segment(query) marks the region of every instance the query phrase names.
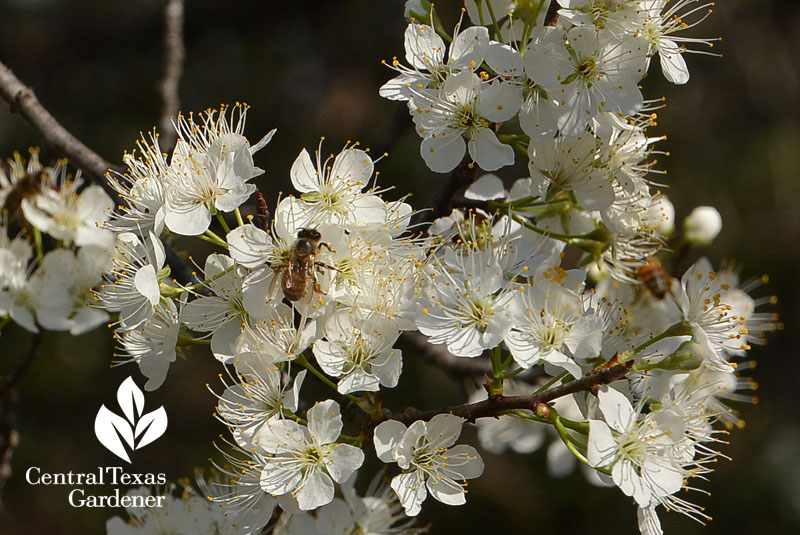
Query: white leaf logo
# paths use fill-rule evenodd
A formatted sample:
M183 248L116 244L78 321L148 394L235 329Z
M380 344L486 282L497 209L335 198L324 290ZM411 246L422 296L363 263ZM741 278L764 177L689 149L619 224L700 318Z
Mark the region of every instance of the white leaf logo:
M121 384L117 392L117 398L119 405L122 409L128 421L132 424L140 417L144 406L144 396L130 376Z
M128 454L128 449L133 450L139 449L151 443L163 435L167 427L167 415L163 406L147 414L142 414L144 407L144 395L130 376L120 386L117 392L117 400L125 418L121 417L102 405L97 414L95 421L95 432L99 442L116 455L127 462L132 463Z

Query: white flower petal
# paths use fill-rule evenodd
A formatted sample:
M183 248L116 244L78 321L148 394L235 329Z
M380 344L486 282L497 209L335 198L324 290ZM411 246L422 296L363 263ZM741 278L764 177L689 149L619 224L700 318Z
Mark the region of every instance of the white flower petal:
M323 445L333 443L339 437L342 427L342 421L339 404L332 400L327 400L315 404L308 412L308 429L317 444Z
M290 175L294 187L300 192L308 192L317 191L319 187L320 178L316 170L309 154L306 149L303 149L296 159L291 168Z
M395 420L387 420L378 425L374 430L373 441L378 458L387 463L395 461L393 453L396 446L407 430L406 426L400 422Z
M428 495L422 474L418 471L415 471L398 475L393 478L390 485L397 495L401 504L404 508L407 516L415 516L420 513L422 503Z
M420 154L430 169L436 172L444 173L452 170L460 163L466 151L466 144L463 139L459 130L447 128L444 128L424 138L420 147Z
M335 491L333 483L329 476L319 471L314 471L311 475L306 478L302 487L296 494L298 505L301 510L311 510L329 503L333 500Z
M481 168L488 171L493 171L505 166L510 165L514 163L514 152L511 146L501 143L494 132L487 128L480 127L473 130L472 134L469 141L469 151L470 155Z
M326 465L328 472L334 481L338 483L343 483L348 480L353 473L360 468L364 460L364 453L361 449L351 445L345 444L333 444L333 449L326 457Z

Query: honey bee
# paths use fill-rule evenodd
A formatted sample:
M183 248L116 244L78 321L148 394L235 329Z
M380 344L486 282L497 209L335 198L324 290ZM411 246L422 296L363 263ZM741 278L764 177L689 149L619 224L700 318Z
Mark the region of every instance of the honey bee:
M32 173L29 173L23 176L13 184L2 205L2 210L6 214L8 221L13 221L19 218L21 213L21 206L24 199L32 199L39 195L42 191L42 183L48 180L48 174L42 171Z
M274 295L278 282L285 297L290 301L299 301L308 295L310 289L317 293L323 293L316 278L316 267L324 267L330 269L336 269L315 260L316 256L323 246L333 253L333 250L329 244L321 241L322 237L318 229L302 228L297 231L297 239L292 246L289 253L283 262L273 267L275 274L269 294Z
M638 279L653 296L660 300L664 298L667 294L674 295L671 288L673 279L659 261L653 258L649 258L645 264L637 269L636 274Z

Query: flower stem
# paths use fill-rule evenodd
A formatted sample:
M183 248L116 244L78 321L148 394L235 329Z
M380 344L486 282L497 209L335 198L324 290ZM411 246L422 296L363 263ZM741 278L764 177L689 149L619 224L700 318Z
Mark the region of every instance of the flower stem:
M591 466L583 453L579 451L576 445L576 440L569 433L558 415L554 415L554 424L557 432L565 445L575 457L586 465Z
M37 227L33 227L33 232L34 244L38 261L40 264L44 256L43 252L43 248L42 237L41 233Z
M577 236L558 233L551 231L541 229L531 223L526 219L513 214L513 219L530 230L551 238L560 240L568 244L572 244L573 240L582 236Z
M353 436L341 434L336 441L356 446L357 447L361 447L364 440L364 436L362 435Z
M203 281L201 281L192 285L175 288L176 287L161 285L161 292L162 296L169 297L188 291L193 291L221 278L232 271L236 268L236 264L232 264L231 266L211 277Z
M499 26L497 20L491 1L487 0L486 3L490 16L492 20L493 28L494 26L495 38L501 43L505 43L500 32Z
M298 416L291 411L287 409L282 409L282 415L286 418L293 420L303 425L308 426L308 421Z
M510 410L503 413L505 414L546 424L555 425L555 418L543 418L521 410ZM567 419L559 415L558 414L558 419L563 427L573 430L588 436L589 428L589 424L586 422L579 422ZM549 411L555 411L551 406Z
M230 233L231 230L228 225L224 218L224 217L221 212L216 212L216 216L226 234Z
M626 355L620 359L619 363L623 363L643 352L648 347L665 338L677 336L689 336L692 334L692 330L691 326L682 322L679 322L674 324L658 335L650 339L632 350Z
M237 207L234 212L234 213L238 226L240 226L244 225L243 219L240 211Z
M334 383L320 371L313 366L303 354L301 354L296 357L296 362L307 369L321 381L334 390L338 392L338 386ZM357 403L361 400L351 394L344 394L345 398Z
M554 377L544 385L537 389L534 393L539 393L546 390L552 386L557 382L561 380L569 374L565 371Z
M503 393L503 372L505 367L502 361L502 355L500 345L490 350L490 357L492 365L492 378L489 396L501 396Z
M183 334L179 336L177 345L182 346L188 346L211 345L211 338L201 339L194 338L189 335L183 335Z
M198 237L205 240L215 244L226 249L229 249L227 242L221 238L208 228L203 235L198 235Z

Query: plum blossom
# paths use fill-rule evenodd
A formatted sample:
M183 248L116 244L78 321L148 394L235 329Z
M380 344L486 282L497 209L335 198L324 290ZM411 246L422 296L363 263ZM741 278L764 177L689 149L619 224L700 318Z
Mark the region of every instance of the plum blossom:
M511 119L522 106L521 92L515 86L497 80L486 84L475 74L468 70L448 77L439 91L419 92L411 97L408 104L418 131L423 140L419 151L428 166L437 173L449 172L459 164L468 147L470 156L481 168L490 171L498 169L514 162L514 153L511 147L500 142L492 128L492 123L498 123ZM461 136L468 137L468 144Z
M412 67L403 66L395 57L390 66L401 74L381 86L379 96L392 100L407 100L414 94L422 89L435 89L441 86L448 76L466 70L473 72L481 65L489 44L488 29L478 26L469 28L459 33L460 23L456 28L450 48L446 50L442 39L431 26L411 23L405 31L406 62Z
M594 117L601 111L617 112L630 115L642 109L643 98L636 83L644 76L648 44L638 36L630 35L621 41L590 27L581 26L570 29L566 34L554 27L539 28L537 39L531 44L525 57L525 70L528 76L547 91L549 96L559 102L559 113L558 126L563 136L575 136L584 131Z
M182 312L181 321L195 331L211 332L211 350L220 361L227 362L233 358L235 344L246 323L250 320L250 312L258 318L267 313L265 300L253 302L264 304L257 308L251 305L249 311L244 302L243 285L246 274L244 269L235 265L231 258L221 254L212 254L207 257L204 273L208 282L205 285L213 295L199 297L185 306Z
M276 366L263 367L245 362L236 362L237 373L233 380L233 384L227 384L224 392L218 396L217 413L219 417L232 431L236 442L244 449L251 449L253 445L253 437L267 420L282 418L284 410L297 411L299 404L299 393L307 371L303 370L296 375L291 385L285 383L284 376Z
M119 329L128 330L138 328L153 315L154 307L159 304L161 297L159 282L159 275L166 259L163 245L157 237L151 232L147 239L141 239L133 233L126 232L117 235L117 242L112 257L112 267L105 275L107 283L102 284L98 293L103 305L110 311L120 312Z
M505 281L502 267L496 255L496 251L492 249L456 252L448 248L445 252L444 262L435 264L428 278L428 285L419 304L416 320L418 331L428 336L431 344L446 344L449 351L456 356L475 357L487 349L497 346L510 326L508 306L514 295Z
M427 422L418 420L409 427L395 420L386 421L375 427L374 442L377 455L385 463L396 462L404 472L392 479L391 486L399 498L408 516L417 516L429 491L436 500L449 505L463 505L466 501L466 480L478 477L483 473L484 463L474 447L462 445L454 446L461 432L463 418L449 414L439 414Z
M308 412L308 427L291 420L268 420L255 435L254 441L258 449L267 455L260 479L262 490L275 495L292 494L301 510L311 510L330 503L334 497L334 482L343 483L360 467L364 459L364 452L355 446L335 442L341 433L342 423L339 406L332 400L316 403Z
M689 474L680 458L672 452L672 447L684 438L684 422L673 414L652 413L640 419L639 411L635 410L626 396L607 386L603 386L598 393L599 408L604 420L589 420L590 427L587 458L592 467L610 466L613 482L628 496L632 496L641 507L647 507L656 500L674 494L683 487L683 481Z
M505 335L504 340L516 362L522 367L528 368L539 362L568 371L574 377L580 377L583 373L580 365L588 359L598 356L601 348L603 323L600 317L587 309L580 292L583 286L584 273L579 270L566 271L559 267L545 270L536 277L533 285L519 288L511 305L512 317L510 328Z
M338 384L338 391L343 394L360 391L377 391L383 386L392 388L397 385L402 367L402 359L401 350L391 348L400 334L399 330L392 329L389 320L378 315L371 315L365 318L360 318L351 311L343 310L332 315L325 324L325 339L315 341L313 351L318 363L325 373L334 377L340 377Z
M374 169L374 162L367 152L353 146L347 147L336 156L323 160L320 147L315 153L316 164L304 148L298 156L292 166L290 173L293 186L301 193L300 198L286 197L279 205L277 218L288 221L293 235L299 228L316 226L327 223L343 225L378 223L386 223L388 210L386 202L381 199L373 188L364 191L372 177Z
M194 235L201 234L208 229L213 215L218 212L231 212L240 206L255 190L255 186L247 182L264 172L253 164L252 154L264 147L271 139L275 131L271 131L253 147L244 135L247 105L236 105L229 120L226 114L228 108L224 106L219 110L210 110L200 115L201 123L196 123L192 115L188 117L180 115L175 126L179 136L179 140L172 154L169 171L166 176L166 225L173 232L184 235Z
M73 177L67 174L65 166L61 166L58 177L45 173L40 189L40 193L32 198L27 198L22 201L22 209L26 219L37 228L59 240L72 241L78 246L91 245L106 247L113 243L113 234L102 227L113 209L113 202L100 185L92 185L78 192L83 182L80 176L80 171Z
M122 352L114 356L120 359L119 363L136 362L142 373L148 380L145 385L145 390L152 391L157 389L164 383L170 364L176 360L176 349L180 327L178 308L172 300L166 301L166 305L155 307L154 313L146 320L135 327L123 331L119 329L115 336Z

